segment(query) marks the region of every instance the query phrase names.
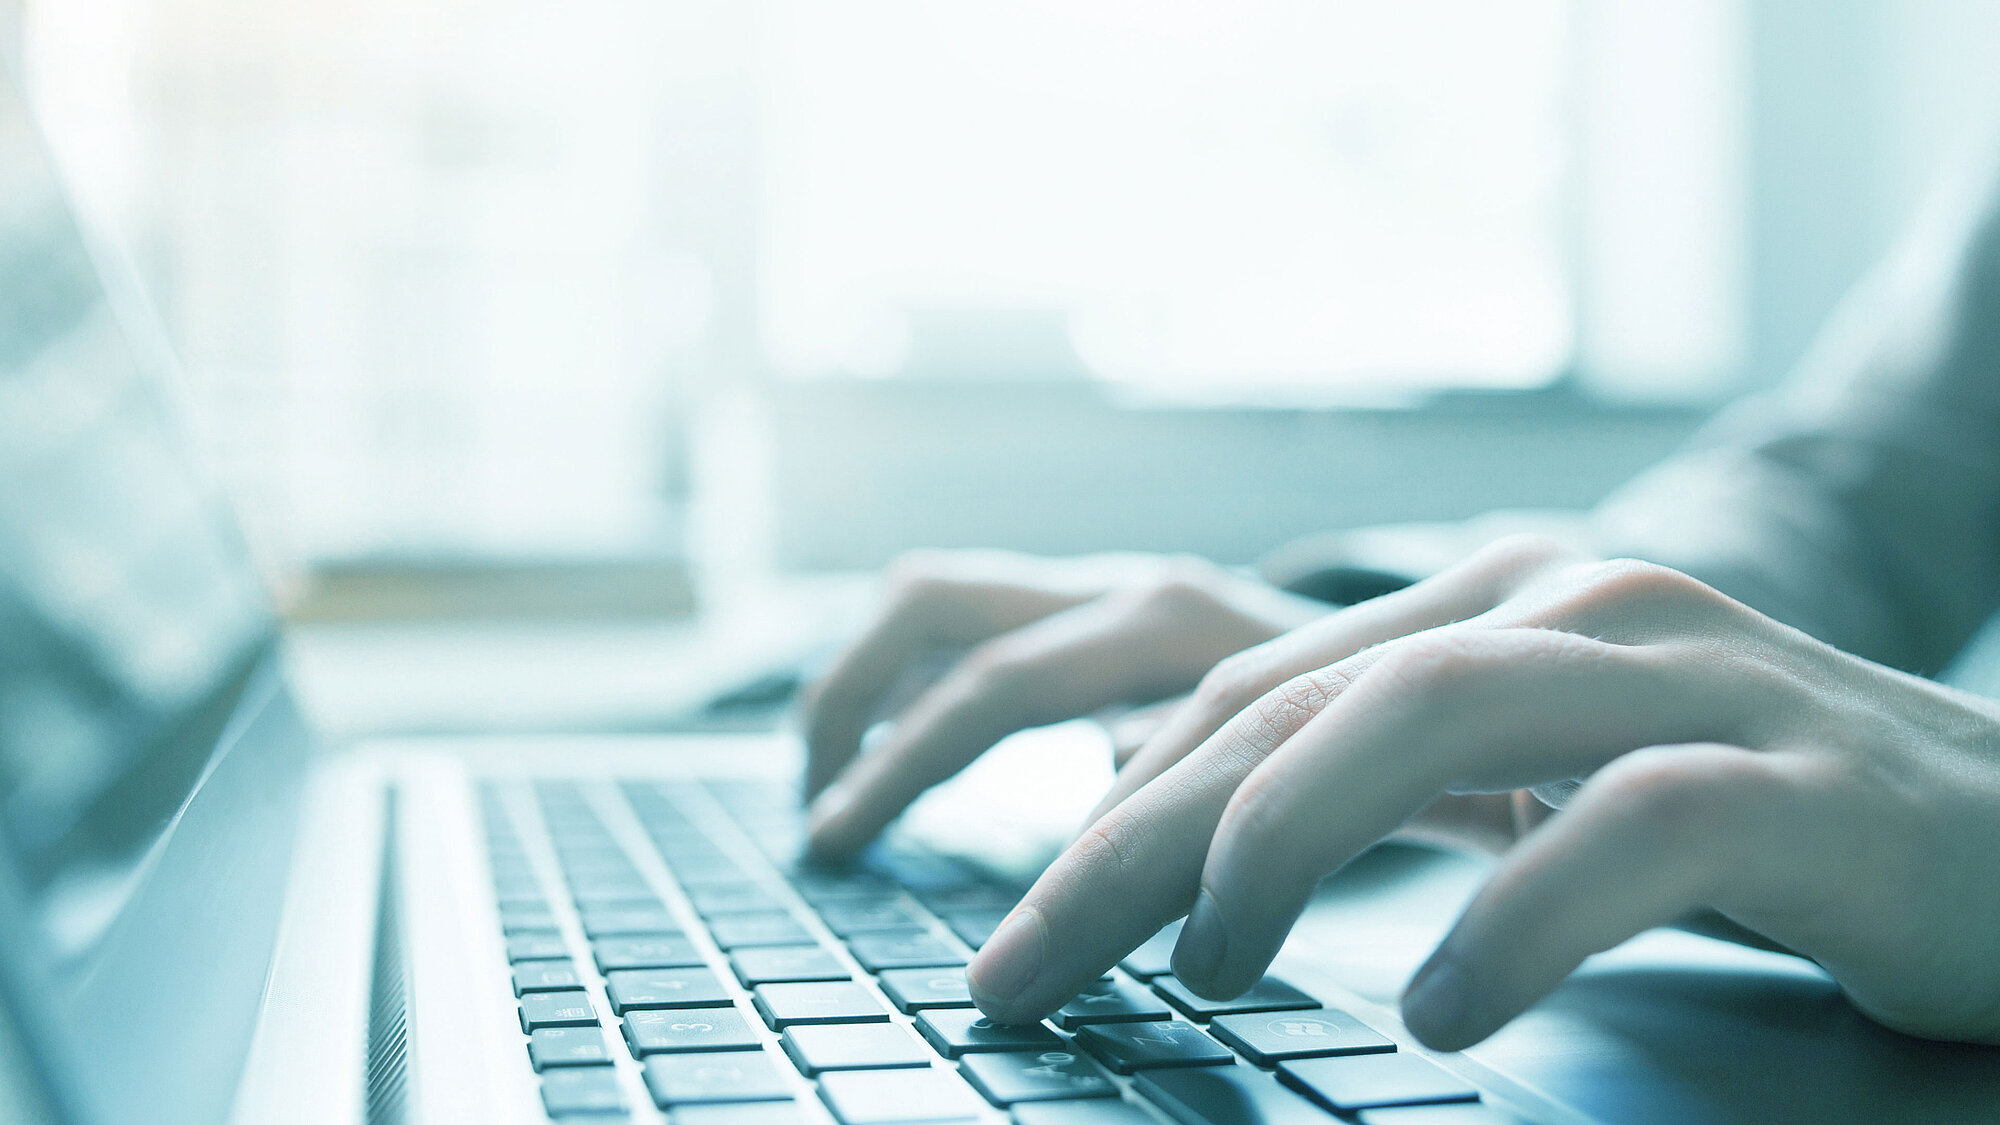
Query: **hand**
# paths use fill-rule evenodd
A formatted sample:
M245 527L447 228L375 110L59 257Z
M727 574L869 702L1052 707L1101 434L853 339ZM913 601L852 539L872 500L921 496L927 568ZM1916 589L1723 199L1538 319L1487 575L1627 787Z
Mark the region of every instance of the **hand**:
M887 604L875 621L808 694L804 709L808 750L809 846L816 855L835 858L856 851L926 789L950 777L1007 734L1092 713L1112 703L1155 700L1189 690L1218 660L1329 611L1327 607L1186 556L1108 555L1056 560L999 552L931 552L908 557L892 568ZM930 652L970 648L953 668L909 704L880 748L859 756L860 741L898 681Z
M1318 880L1446 794L1502 793L1528 786L1562 808L1511 849L1404 994L1404 1021L1428 1045L1455 1050L1483 1039L1556 985L1586 957L1705 908L1821 963L1863 1012L1896 1029L1937 1038L2000 1042L2000 887L1991 874L2000 851L2000 707L1851 656L1760 615L1684 575L1640 562L1591 562L1547 543L1512 539L1425 583L1337 613L1223 662L1122 774L1102 813L1043 876L968 967L973 994L987 1014L1010 1023L1044 1016L1167 921L1188 912L1173 967L1192 990L1213 998L1239 994L1263 974Z

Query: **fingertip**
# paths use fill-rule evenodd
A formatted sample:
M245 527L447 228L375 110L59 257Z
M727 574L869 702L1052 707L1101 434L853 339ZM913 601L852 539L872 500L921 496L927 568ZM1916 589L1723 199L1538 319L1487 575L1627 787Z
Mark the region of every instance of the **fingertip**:
M966 978L969 993L980 1010L997 1023L1032 1022L1047 1013L1033 1010L1034 992L1047 960L1048 932L1039 911L1033 905L1021 904L1005 919L967 965Z
M1448 955L1435 955L1413 978L1402 999L1402 1015L1405 1026L1426 1046L1437 1051L1461 1051L1488 1038L1518 1012L1495 1013L1484 1001L1485 994L1475 985L1470 967Z

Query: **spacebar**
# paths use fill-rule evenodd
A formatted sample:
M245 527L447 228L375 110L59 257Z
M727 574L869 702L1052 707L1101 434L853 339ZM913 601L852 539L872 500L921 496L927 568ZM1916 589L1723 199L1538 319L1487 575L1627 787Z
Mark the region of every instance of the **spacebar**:
M1327 1111L1278 1084L1272 1076L1241 1063L1230 1067L1204 1067L1145 1071L1135 1080L1134 1089L1182 1125L1328 1125L1331 1118Z

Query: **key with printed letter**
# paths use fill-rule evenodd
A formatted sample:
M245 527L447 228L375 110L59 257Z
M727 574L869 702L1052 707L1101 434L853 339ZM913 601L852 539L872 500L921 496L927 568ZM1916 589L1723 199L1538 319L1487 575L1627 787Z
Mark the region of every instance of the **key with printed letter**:
M1406 1054L1371 1054L1366 1055L1304 1059L1280 1063L1278 1070L1280 1080L1340 1113L1377 1107L1475 1101L1479 1092L1469 1083L1421 1056Z
M1210 1029L1215 1037L1260 1065L1271 1066L1282 1060L1325 1056L1395 1051L1395 1044L1346 1013L1328 1009L1295 1012L1222 1015L1213 1018Z
M553 1027L597 1026L598 1019L587 993L580 990L526 993L520 999L520 1021L524 1033L531 1033L538 1028Z
M1227 1065L1236 1061L1230 1051L1194 1025L1178 1021L1149 1021L1091 1025L1078 1032L1074 1041L1119 1073L1130 1074L1139 1070L1159 1067Z
M928 1066L933 1057L907 1029L892 1023L796 1025L783 1032L783 1048L805 1075L815 1076L825 1071L865 1069L888 1069Z
M900 1125L904 1123L975 1119L985 1111L985 1106L957 1076L934 1068L880 1071L845 1071L828 1073L819 1080L821 1094L829 1109L845 1125Z
M934 1009L920 1012L916 1019L917 1028L938 1051L950 1058L958 1058L967 1053L1032 1049L1061 1049L1061 1039L1041 1024L1009 1025L996 1024L975 1009Z
M1168 976L1152 980L1152 988L1177 1009L1199 1023L1218 1015L1246 1012L1261 1012L1320 1008L1318 1001L1296 988L1275 978L1265 977L1245 993L1231 1000L1213 1001L1197 996L1176 978Z
M883 991L906 1014L929 1008L970 1008L973 1004L962 968L943 967L884 971L878 979Z
M728 1006L731 1000L721 981L707 969L618 970L606 974L608 996L615 1012L622 1015L635 1008L698 1008Z
M886 1022L890 1016L862 986L851 982L824 982L777 983L759 986L753 990L756 1008L770 1027L777 1030L800 1024L855 1022Z
M536 1029L531 1035L529 1049L532 1064L538 1071L549 1067L604 1064L612 1061L602 1030L596 1026L584 1027L553 1027Z
M878 973L890 969L923 967L962 966L966 963L964 956L930 932L921 930L861 932L848 940L848 949L867 971Z
M791 1091L778 1067L768 1053L759 1050L716 1053L661 1054L646 1058L644 1072L646 1084L657 1105L664 1108L694 1103L752 1102L790 1099Z
M816 945L741 948L732 952L730 957L736 976L747 987L769 983L815 981L842 981L850 979L850 973L831 953Z
M1091 984L1057 1012L1054 1019L1058 1026L1071 1031L1090 1024L1110 1022L1132 1022L1167 1020L1173 1013L1150 992L1139 986L1120 980L1100 981Z
M581 980L571 962L566 961L529 961L515 964L512 974L515 996L533 992L575 990L581 987Z
M961 1065L962 1073L990 1102L1003 1107L1024 1101L1059 1100L1118 1096L1117 1086L1096 1063L1066 1048L1030 1053L1022 1052L967 1054Z
M735 1008L684 1010L636 1010L624 1016L624 1035L633 1054L639 1056L661 1053L750 1049L760 1046L758 1035Z
M612 1068L600 1066L555 1069L548 1072L543 1079L543 1097L549 1116L560 1119L567 1115L620 1113L625 1109Z

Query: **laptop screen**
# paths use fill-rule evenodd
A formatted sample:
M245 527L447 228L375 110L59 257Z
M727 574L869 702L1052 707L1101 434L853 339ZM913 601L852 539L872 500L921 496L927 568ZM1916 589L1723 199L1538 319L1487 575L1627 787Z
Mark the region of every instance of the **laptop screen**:
M122 877L184 800L216 733L218 703L269 633L259 590L221 504L176 437L160 376L130 342L13 88L0 85L0 639L0 826L23 883L43 899L48 937L65 953L83 952L117 905Z
M260 586L223 501L182 439L165 348L156 344L134 285L84 236L12 78L0 64L0 915L0 986L44 1054L44 1072L96 1066L83 1087L90 1117L113 1121L149 1104L151 1120L217 1120L249 1033L272 944L305 739L261 736L274 694L266 667L275 636Z

